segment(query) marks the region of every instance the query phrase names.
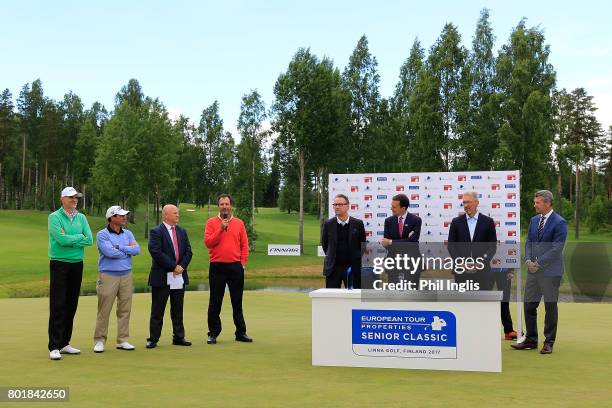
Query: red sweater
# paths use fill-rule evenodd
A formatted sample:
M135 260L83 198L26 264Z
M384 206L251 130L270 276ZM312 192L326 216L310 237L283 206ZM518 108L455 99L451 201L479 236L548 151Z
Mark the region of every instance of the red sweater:
M210 262L218 262L227 263L240 262L243 266L246 264L248 256L248 239L243 221L233 216L230 220L227 231L223 231L221 227L221 219L217 216L208 219L205 227L204 238L204 242L209 251L209 258Z

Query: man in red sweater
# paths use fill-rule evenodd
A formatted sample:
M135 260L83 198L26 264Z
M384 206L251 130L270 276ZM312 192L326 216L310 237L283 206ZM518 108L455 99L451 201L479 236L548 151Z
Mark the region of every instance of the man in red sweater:
M233 216L232 212L233 198L228 194L221 194L217 199L219 211L218 216L212 217L206 223L204 235L204 242L209 251L209 278L210 294L208 312L208 344L216 344L218 336L222 330L220 315L226 283L229 289L233 312L233 318L236 329L235 334L236 341L250 342L254 340L246 334L246 326L243 315L242 303L244 284L244 269L248 256L248 240L246 230L243 221Z

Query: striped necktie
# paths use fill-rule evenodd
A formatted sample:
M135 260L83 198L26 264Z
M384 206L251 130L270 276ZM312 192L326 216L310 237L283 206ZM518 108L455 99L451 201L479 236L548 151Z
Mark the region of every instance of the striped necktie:
M546 217L542 215L538 226L537 234L538 240L541 239L542 234Z

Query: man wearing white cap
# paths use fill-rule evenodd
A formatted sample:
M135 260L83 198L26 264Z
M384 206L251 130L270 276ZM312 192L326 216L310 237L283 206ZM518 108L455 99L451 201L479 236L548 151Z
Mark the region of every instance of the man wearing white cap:
M83 267L84 247L92 245L93 239L90 227L85 216L77 211L78 198L83 196L72 187L65 187L61 193L61 199L62 207L48 216L48 230L49 238L48 253L50 260L50 287L49 296L50 312L48 329L49 341L48 346L51 360L60 360L63 354L80 354L80 350L69 345L72 333L74 317L77 309L82 279Z
M99 261L98 265L99 273L97 281L96 290L98 297L98 309L94 339L94 352L99 353L104 351L108 333L109 316L115 299L117 299L117 337L116 348L122 350L134 350L134 346L128 342L129 334L129 324L133 289L132 266L132 257L140 253L140 248L131 231L122 228L126 222L126 215L130 212L118 206L111 206L106 213L108 226L97 233L97 245L99 253Z

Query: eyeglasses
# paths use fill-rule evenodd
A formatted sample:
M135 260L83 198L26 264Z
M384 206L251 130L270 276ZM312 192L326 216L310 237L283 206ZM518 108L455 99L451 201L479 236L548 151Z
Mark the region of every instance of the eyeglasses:
M335 207L343 206L349 204L347 203L333 203L332 206Z

